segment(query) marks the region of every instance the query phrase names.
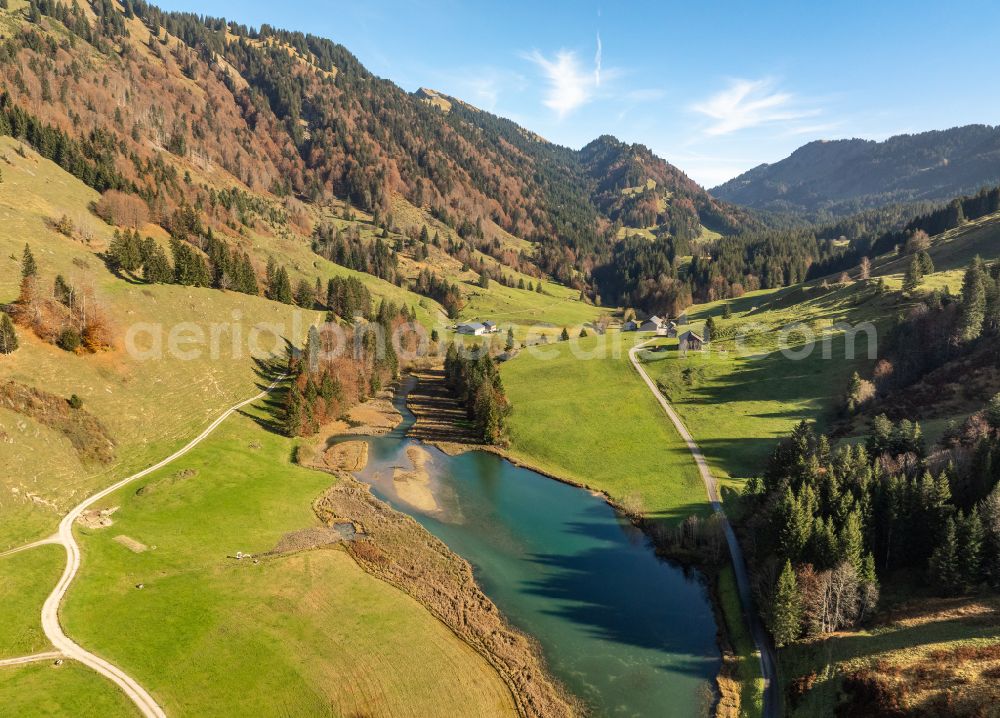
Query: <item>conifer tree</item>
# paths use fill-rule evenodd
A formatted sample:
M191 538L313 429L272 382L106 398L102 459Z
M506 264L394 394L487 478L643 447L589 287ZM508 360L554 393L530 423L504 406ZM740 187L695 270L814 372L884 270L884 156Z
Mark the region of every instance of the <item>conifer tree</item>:
M958 586L960 580L957 534L954 518L949 517L946 522L944 531L940 542L931 555L928 565L930 579L941 591L948 593L953 592Z
M23 252L21 264L21 274L22 280L31 277L36 277L38 273L37 264L29 245L26 242Z
M289 276L287 270L284 266L274 268L268 287L268 296L272 299L287 304L294 304L294 299Z
M961 338L965 341L972 341L978 338L982 332L986 307L986 297L984 275L981 266L981 260L977 257L967 269L963 280L962 297L962 312L960 330Z
M911 259L910 263L904 275L902 287L903 292L907 294L911 294L916 291L920 284L922 278L920 261L915 254Z
M874 556L869 552L864 557L859 575L859 620L863 620L875 611L879 598L879 586L875 568Z
M965 517L961 517L957 529L958 555L958 570L961 588L967 591L978 585L983 578L982 565L982 556L984 540L984 528L977 508L972 508Z
M286 401L285 411L285 415L283 419L283 427L286 434L291 437L297 436L301 433L305 416L304 407L304 398L301 391L298 386L297 382L293 380L289 389Z
M505 351L510 352L515 348L515 341L513 329L512 327L509 327L507 333L506 341L505 346Z
M151 237L147 237L141 244L140 252L144 279L151 283L169 283L173 281L174 272L164 250Z
M784 567L779 577L776 590L772 612L772 634L777 646L782 647L791 643L798 638L801 632L801 599L794 570L790 560L786 560Z
M73 306L74 291L66 281L62 275L57 275L54 281L53 294L56 300L67 306Z
M569 335L568 329L564 327L560 335L560 341L565 341L569 340L570 336Z
M935 267L932 259L927 251L921 251L916 255L918 260L920 273L921 277L934 272Z
M984 543L983 570L986 578L993 587L1000 587L1000 483L998 483L987 497L983 499L979 507L984 529Z
M300 307L308 309L312 308L315 299L312 288L306 280L300 279L297 285L294 297L296 304Z
M10 354L17 350L19 344L15 328L9 315L4 312L0 312L0 354Z
M860 576L862 574L864 543L861 520L859 514L856 510L852 510L848 515L840 535L839 542L841 558L850 562Z

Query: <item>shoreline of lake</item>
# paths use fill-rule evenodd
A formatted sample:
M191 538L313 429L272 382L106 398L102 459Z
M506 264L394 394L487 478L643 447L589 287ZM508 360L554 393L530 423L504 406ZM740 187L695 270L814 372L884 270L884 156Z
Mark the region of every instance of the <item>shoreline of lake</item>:
M605 512L598 511L598 515L618 516L618 523L624 521L624 525L630 525L637 534L643 536L643 542L647 545L638 552L649 557L645 559L629 554L622 555L621 559L626 561L632 567L625 569L619 580L624 580L623 586L631 586L631 590L622 588L622 594L633 594L645 592L644 587L648 580L649 594L661 596L666 603L667 612L679 610L686 614L693 611L702 618L695 619L693 615L680 623L675 619L660 615L656 617L659 612L650 614L648 607L640 610L636 615L634 622L635 626L626 630L631 633L637 630L644 631L649 627L650 635L640 639L633 649L629 647L629 642L610 644L615 652L614 667L608 663L608 669L620 673L625 670L622 680L626 680L628 675L645 676L644 681L653 680L658 670L667 681L666 685L672 685L676 681L680 681L677 687L688 685L687 691L693 690L691 680L681 678L688 669L681 669L681 673L674 673L675 678L670 678L671 662L682 661L678 668L688 660L696 660L696 665L707 658L704 652L708 650L707 645L711 644L717 662L711 672L702 673L703 677L696 685L702 685L705 692L696 702L703 705L696 712L709 710L715 715L729 716L737 714L733 709L734 704L738 703L739 691L739 683L727 679L727 673L731 672L730 658L731 653L728 649L728 642L725 633L725 624L719 610L719 603L714 582L707 573L699 570L697 578L691 580L689 569L695 567L691 561L685 562L686 566L683 570L684 575L689 576L688 583L692 580L703 587L696 593L690 595L690 603L679 597L689 595L690 589L686 589L675 597L671 597L673 590L666 588L670 583L664 584L663 581L675 581L680 580L666 578L672 571L676 573L680 568L681 563L673 557L666 563L676 567L672 569L667 569L665 564L661 569L649 564L663 564L664 553L658 550L654 538L640 517L630 514L626 511L604 492L595 490L576 481L569 480L533 466L528 462L510 455L505 450L468 442L450 442L440 437L441 426L440 413L434 422L436 429L439 433L438 437L428 437L424 438L414 437L414 428L423 429L426 434L426 425L419 425L422 419L426 422L428 415L426 410L421 411L420 401L412 401L413 397L419 396L419 392L414 390L413 385L414 380L408 379L409 385L396 394L395 400L391 403L386 401L386 394L381 395L374 400L384 410L383 414L392 414L396 428L390 430L386 428L388 424L384 415L376 422L377 426L356 425L352 426L342 422L343 426L331 427L336 430L323 435L324 439L319 443L318 450L320 458L334 447L341 447L361 441L375 441L373 445L399 447L392 449L394 453L390 462L381 466L382 472L374 476L368 475L362 476L363 472L359 472L355 477L343 466L339 472L329 465L323 466L317 466L313 461L314 468L318 468L343 477L351 476L343 480L353 485L358 484L365 489L364 493L370 497L370 501L384 506L388 513L397 514L404 516L411 521L415 520L416 527L421 528L420 535L425 536L433 536L450 556L459 561L462 565L469 566L469 556L464 555L470 550L470 546L464 543L462 537L449 534L449 529L441 534L442 526L438 524L437 519L453 526L456 519L460 524L465 524L465 517L461 517L461 509L459 509L457 518L435 504L407 501L407 491L400 491L400 485L394 480L401 475L410 473L404 468L406 464L413 463L411 454L413 449L418 446L428 447L420 450L426 453L431 447L440 452L435 455L436 461L440 464L442 469L451 466L450 459L455 458L468 468L472 462L471 466L493 466L494 464L484 459L486 455L495 456L494 462L501 461L496 466L501 467L505 464L509 464L510 470L504 470L505 473L514 472L509 480L515 482L509 490L517 492L516 485L527 480L529 485L534 487L532 496L538 493L537 499L554 494L567 497L557 503L567 500L571 503L596 507L605 506ZM562 637L571 643L564 645L560 638L560 633L553 634L552 627L543 628L541 633L537 635L537 615L533 626L529 620L528 626L524 624L523 606L519 609L518 599L511 603L511 590L506 586L498 588L495 582L496 574L495 569L491 580L489 571L481 578L486 579L486 585L479 587L479 572L477 568L471 579L474 592L483 596L490 604L503 624L516 635L526 640L524 646L528 647L533 659L539 662L539 669L542 674L572 676L572 672L566 673L565 657L566 650L571 650L572 641L579 641L579 636L573 637L572 632ZM356 560L371 573L388 581L416 599L461 637L491 662L498 670L511 689L519 703L524 698L523 689L510 680L511 675L509 671L505 671L497 662L497 656L492 654L490 649L481 641L474 638L470 641L469 636L465 635L463 625L456 626L451 619L437 607L430 604L441 598L432 591L429 597L425 593L430 587L432 590L436 581L427 576L423 581L414 580L412 576L406 576L404 580L400 580L400 576L386 575L378 560L371 562L371 556L358 554L358 550L362 552L369 550L365 546L366 541L356 545L347 545L348 550L355 555ZM600 701L624 701L629 704L639 701L638 705L645 701L646 707L643 714L648 715L656 715L655 711L650 713L649 701L654 696L660 696L657 700L671 700L662 694L662 687L657 689L643 688L645 692L653 691L645 698L624 698L620 695L622 688L613 688L609 684L606 689L612 691L606 695L599 689L591 686L587 689L591 692L588 700L594 700L596 691L596 698ZM614 579L610 579L599 570L585 570L581 576L593 576L587 580L590 585L579 593L580 600L594 600L585 598L588 594L592 596L596 590L599 594L606 589L601 589L602 582L612 581L612 585L617 585ZM449 485L454 483L455 479L445 479L442 484L441 477L437 477L434 482L433 487L428 480L421 486L421 491L425 491L433 498L435 492L444 492L442 496L446 504L451 507L453 496L449 496ZM524 473L518 475L517 471L527 472L553 480L551 486L564 486L578 491L582 489L584 493L578 494L568 493L564 490L560 493L554 489L549 490L544 483L540 484L533 480L524 478ZM667 660L666 664L650 673L651 667L640 668L644 665L648 665L650 658L650 649ZM556 663L556 667L561 669L551 674L544 668L548 664L549 654L544 649L545 644L555 651L555 656L560 658ZM638 599L632 599L622 597L613 601L614 605L621 605L626 615L631 614L631 610L625 607L633 604ZM454 407L445 407L444 414L453 414L460 421L464 419L464 408L460 411L453 411ZM604 536L603 542L608 540L607 527L605 522L604 529L598 528L597 523L593 530L597 532L596 536ZM483 509L481 507L470 513L479 520L489 520L488 515L482 513ZM682 658L686 653L685 646L701 646L687 659ZM710 637L706 643L705 634L698 626L702 626L707 629L706 621L710 621L712 628L709 634ZM494 596L494 592L500 590L499 597L505 599L499 602L507 607L503 609L498 609ZM506 614L507 608L515 611L514 616L518 620L512 622ZM603 618L593 625L595 629L613 619ZM548 684L553 687L561 685L561 680L553 677ZM440 409L442 405L441 397L436 397L433 408ZM639 660L635 666L626 670L619 661L626 660L628 666ZM690 703L695 697L689 691L687 701L693 711L695 705ZM534 522L540 521L544 524L550 523L550 519L539 516ZM565 560L575 560L576 552L564 555ZM320 507L323 499L319 499L316 504L317 514L321 515ZM564 690L556 692L569 697L574 694ZM568 595L568 599L577 596L575 588L573 593ZM484 559L482 555L478 555L477 561L481 563ZM692 644L687 642L700 634L701 638L696 638ZM393 501L402 504L400 507L392 505ZM473 549L471 556L477 558L477 553ZM332 488L328 494L336 493L336 488ZM587 652L579 647L576 650L582 653ZM418 544L422 542L414 539L411 543ZM698 668L698 673L704 672L705 668ZM515 476L522 476L518 481L514 481ZM619 624L614 630L623 630ZM660 635L660 639L654 639L653 635ZM697 593L701 593L701 599L696 598ZM595 648L600 650L600 640ZM388 433L397 434L397 436L387 436ZM590 504L592 500L597 500L597 504ZM388 496L382 495L386 491L390 492ZM549 715L551 712L543 712L542 715ZM468 427L462 429L468 434ZM457 546L451 546L454 539ZM313 456L314 460L318 454L314 452ZM630 543L639 539L629 539ZM455 595L459 595L463 592L459 590ZM633 549L637 548L639 544L634 544ZM539 636L547 640L538 640ZM378 484L371 484L374 479ZM707 618L704 612L709 611ZM489 469L490 473L497 469ZM594 646L586 646L593 650ZM612 573L607 575L615 575L612 568ZM399 404L399 410L394 409ZM410 423L404 426L404 421ZM528 504L533 503L529 498ZM676 656L671 660L670 655ZM459 458L466 454L466 458ZM601 520L607 522L609 518ZM554 526L558 527L558 520ZM600 639L606 641L613 639ZM404 417L404 412L409 418ZM504 503L509 505L509 500ZM328 514L325 518L331 518ZM383 448L382 453L387 449Z
M717 569L699 557L675 551L663 544L653 530L652 524L640 514L626 507L604 490L553 472L513 453L507 448L464 440L458 441L445 438L419 440L451 456L476 451L491 453L517 466L534 472L557 482L583 490L602 500L630 521L647 536L660 557L698 571L707 585L717 631L716 642L723 658L715 683L716 692L712 714L718 718L735 718L740 715L742 684L737 674L738 662L727 628L719 592ZM428 413L428 402L412 401L421 383L439 381L439 372L424 371L410 373L418 380L416 385L406 396L406 406L416 417L415 428L423 421L442 423Z
M328 527L346 521L359 530L352 539L341 544L367 573L386 582L414 599L493 666L509 689L519 714L527 718L567 718L588 715L584 706L550 671L536 639L513 626L479 586L470 563L411 517L373 494L371 486L353 476L367 463L367 449L363 453L363 463L353 461L355 451L347 451L349 467L327 457L342 458L335 450L392 432L405 420L388 399L399 389L395 386L391 394L384 392L361 405L362 412L350 412L373 420L361 423L337 421L320 432L321 442L297 458L302 466L334 475L339 480L313 502L314 513Z

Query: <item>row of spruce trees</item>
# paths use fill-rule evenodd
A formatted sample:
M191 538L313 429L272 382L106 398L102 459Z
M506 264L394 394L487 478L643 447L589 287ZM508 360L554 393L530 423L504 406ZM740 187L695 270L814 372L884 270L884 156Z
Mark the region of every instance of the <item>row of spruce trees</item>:
M505 446L509 440L508 420L512 408L506 396L501 378L496 363L488 351L467 351L451 342L447 349L444 366L446 383L455 396L466 406L468 413L483 441L492 445Z

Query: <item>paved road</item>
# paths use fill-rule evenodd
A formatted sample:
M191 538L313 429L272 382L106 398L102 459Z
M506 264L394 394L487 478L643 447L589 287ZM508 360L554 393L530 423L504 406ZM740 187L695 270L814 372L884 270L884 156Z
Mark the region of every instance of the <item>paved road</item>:
M755 608L745 561L739 542L725 514L719 497L718 486L699 447L679 416L647 374L635 354L649 342L630 348L629 359L685 442L696 463L713 510L722 518L725 533L732 560L738 590L744 614L760 656L761 671L765 681L763 715L767 718L775 718L781 714L778 690L776 656L769 637L760 620Z
M203 441L224 421L236 411L266 396L285 377L280 377L260 393L231 407L216 419L200 434L181 449L154 465L119 481L84 500L68 513L61 521L56 535L7 552L11 553L47 543L58 543L63 545L67 552L67 564L59 581L43 605L41 617L44 632L57 651L52 653L51 657L62 655L76 660L106 677L120 687L135 704L146 718L165 718L165 713L152 696L133 678L109 662L87 651L77 644L64 633L59 622L59 607L80 566L80 551L73 534L73 524L87 507L133 481L148 475L181 457ZM10 665L43 659L36 654L15 659L9 659L0 665Z

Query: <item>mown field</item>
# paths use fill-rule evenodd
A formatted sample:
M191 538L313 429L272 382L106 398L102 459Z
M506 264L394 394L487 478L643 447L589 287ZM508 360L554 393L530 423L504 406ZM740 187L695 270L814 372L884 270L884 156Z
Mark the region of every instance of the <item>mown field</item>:
M134 705L113 684L89 669L73 661L67 661L57 667L49 661L0 669L0 702L4 715L17 716L25 718L42 718L54 716L72 716L80 718L134 718L141 715Z
M65 549L58 545L46 545L0 558L0 604L3 618L0 622L0 659L17 657L52 649L41 627L40 616L42 604L57 582L65 566Z
M365 573L343 550L335 547L264 558L257 564L233 559L237 551L259 553L271 550L286 533L318 525L310 504L334 480L330 475L298 468L289 460L295 443L260 429L256 411L229 419L211 438L176 463L105 500L106 505L119 507L112 527L96 530L78 529L85 565L63 608L65 630L79 642L120 665L151 691L171 715L325 715L340 716L513 715L513 701L494 669L411 598ZM148 548L138 553L120 543L124 535Z
M709 510L705 490L686 447L628 361L627 352L638 336L611 332L605 336L592 336L572 342L559 342L531 351L524 351L501 367L501 374L514 410L511 420L511 455L547 472L608 493L614 500L649 517L677 521L693 514L704 514ZM602 358L578 358L570 348L577 345L583 352L598 352L604 342L620 345L616 356L609 347Z

